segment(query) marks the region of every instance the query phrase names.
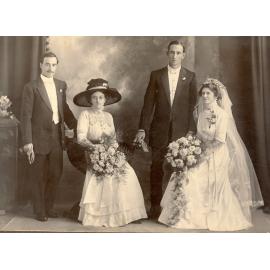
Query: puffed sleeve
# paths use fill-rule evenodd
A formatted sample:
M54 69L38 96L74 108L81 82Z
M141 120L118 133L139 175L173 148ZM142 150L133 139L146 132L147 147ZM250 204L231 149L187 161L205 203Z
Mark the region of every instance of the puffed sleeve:
M227 132L228 124L229 117L225 111L221 110L220 110L217 117L216 128L215 139L220 142L225 143L226 137Z
M89 127L89 115L87 111L85 110L86 111L82 111L79 116L77 126L77 137L79 144L84 138L86 140Z

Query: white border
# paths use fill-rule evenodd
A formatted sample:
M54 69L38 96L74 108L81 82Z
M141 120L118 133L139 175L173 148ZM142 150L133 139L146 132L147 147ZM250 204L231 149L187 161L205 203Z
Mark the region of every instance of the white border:
M264 269L269 263L269 234L128 234L21 234L9 233L0 235L1 269L98 269L209 269ZM204 35L270 35L269 10L265 5L268 1L238 1L234 0L220 1L216 0L190 1L161 1L163 2L141 0L131 1L126 0L102 1L65 1L48 0L40 2L34 0L16 1L10 0L1 4L0 29L0 35L90 35L95 36L117 35L136 36L151 35L168 36L181 35L185 36Z

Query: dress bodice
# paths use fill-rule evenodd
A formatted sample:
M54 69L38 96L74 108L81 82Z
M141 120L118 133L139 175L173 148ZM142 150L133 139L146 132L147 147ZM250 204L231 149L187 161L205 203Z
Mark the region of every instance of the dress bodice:
M204 110L201 112L199 114L197 126L197 134L200 139L204 141L208 141L217 140L221 142L225 142L226 138L228 120L228 116L226 112L215 103L216 104L213 104L209 110ZM210 123L210 119L212 119L214 123Z
M78 139L79 141L85 138L92 141L100 140L103 135L109 136L113 137L115 134L115 130L114 126L113 119L110 113L102 111L96 111L92 109L88 109L81 112L81 113L78 120L77 133Z

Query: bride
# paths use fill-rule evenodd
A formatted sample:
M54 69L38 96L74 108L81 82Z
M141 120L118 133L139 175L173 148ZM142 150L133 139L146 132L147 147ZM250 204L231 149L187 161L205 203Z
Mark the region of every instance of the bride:
M237 131L231 109L231 102L226 89L222 83L215 79L208 78L203 84L199 92L200 97L198 105L195 112L195 118L197 122L197 137L203 141L206 147L205 155L202 162L194 168L188 170L180 191L174 188L177 180L174 173L172 175L161 202L162 210L159 220L162 223L176 228L187 229L207 229L213 231L233 231L246 229L252 226L251 211L251 207L262 205L263 201L255 172L247 150ZM175 211L175 199L182 200L179 205L179 211ZM177 198L177 192L183 195Z

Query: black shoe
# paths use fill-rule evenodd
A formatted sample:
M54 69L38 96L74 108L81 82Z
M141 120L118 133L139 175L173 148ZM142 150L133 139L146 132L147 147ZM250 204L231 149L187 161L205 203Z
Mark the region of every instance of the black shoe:
M57 212L53 210L51 210L47 212L47 216L50 218L57 218L59 216Z
M262 210L263 210L263 213L268 214L270 214L270 206L264 206Z
M44 222L48 220L48 217L44 215L36 215L35 219L39 221Z

